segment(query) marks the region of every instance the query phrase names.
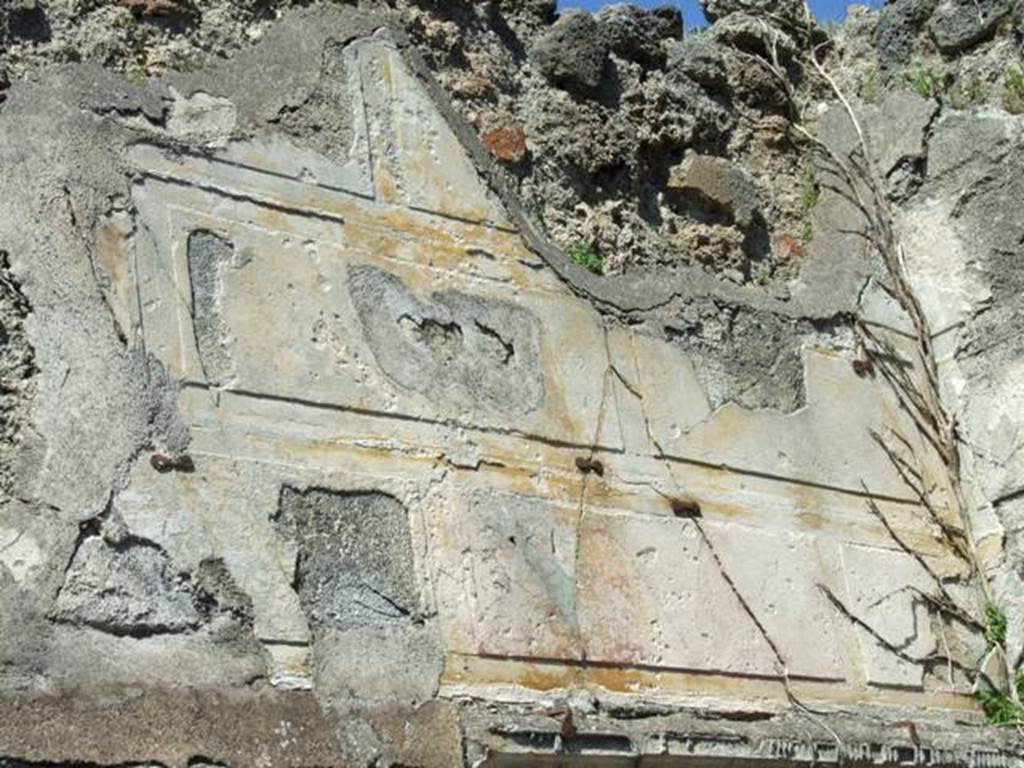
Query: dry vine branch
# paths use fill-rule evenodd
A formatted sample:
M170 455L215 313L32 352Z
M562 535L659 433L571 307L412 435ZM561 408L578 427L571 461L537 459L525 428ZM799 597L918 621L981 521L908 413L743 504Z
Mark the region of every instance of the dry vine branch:
M888 280L876 281L907 315L913 331L908 335L916 360L906 360L890 342L876 335L862 319L855 326L861 346L894 394L899 406L940 461L950 512L959 524L950 524L933 501L924 473L877 433L872 435L902 480L911 489L953 553L969 566L968 578L976 587L980 597L979 614L994 603L992 591L980 562L969 506L963 486L960 441L955 416L943 400L932 333L928 319L912 285L888 192L874 161L868 138L851 100L819 59L819 52L828 42L814 45L814 23L807 3L803 3L807 48L804 61L840 104L855 133L855 144L845 157L803 125L802 110L788 70L779 56L779 32L762 20L764 57L735 48L736 54L766 68L781 85L787 103L791 129L809 143L823 170L832 177L826 184L863 216L864 228L856 232L880 258ZM943 623L948 615L977 633L986 633L986 624L952 598L944 582L923 557L899 538L872 498L868 506L898 544L921 565L938 588L938 595L914 590ZM837 609L876 638L885 647L912 662L925 665L944 660L951 681L954 666L979 677L986 677L981 669L969 669L951 657L944 624L941 628L944 654L914 660L880 636L872 627L851 612L834 593L820 586ZM1019 706L1013 668L999 643L993 651L1004 659L1009 690L1004 693ZM917 459L917 451L905 437L895 434L907 454Z
M762 20L765 58L737 49L737 54L767 68L783 88L793 129L819 154L823 169L833 177L832 187L838 195L849 202L864 219L864 230L858 233L881 259L888 281L877 281L909 317L913 331L909 336L916 361L906 361L889 341L878 337L863 320L855 326L866 354L894 393L898 403L940 461L950 509L959 525L949 523L932 500L923 472L911 464L880 435L872 434L901 479L914 493L952 551L969 566L969 578L979 589L981 608L994 604L991 587L981 566L968 503L963 486L960 443L955 416L943 401L931 326L910 281L904 250L895 225L895 216L884 184L876 167L866 133L850 99L822 63L818 53L827 42L814 46L814 26L808 6L804 5L808 46L805 61L839 102L856 135L855 145L845 158L804 126L797 94L779 54L779 33ZM977 632L985 632L985 624L953 599L944 583L923 557L898 537L873 500L869 508L903 550L915 557L938 587L939 595L919 595L941 617L949 615ZM1020 704L1012 667L1002 646L994 650L1005 660L1010 700ZM830 591L827 596L844 614L873 634L874 630L845 607ZM918 455L908 440L897 434L897 439L911 456ZM945 660L951 676L953 665L964 667L947 654ZM934 662L935 658L924 658L916 663ZM943 646L948 648L943 627ZM878 636L883 645L892 646Z
M931 579L939 590L940 598L929 596L928 600L933 600L937 604L944 604L951 607L949 611L952 615L967 617L970 625L979 629L983 629L983 624L972 616L970 612L960 607L956 600L949 592L943 579L934 570L923 555L912 547L902 539L892 526L870 494L866 485L862 483L863 488L868 495L867 502L870 511L881 523L895 543L907 554L914 558Z
M898 363L900 357L892 345L874 335L864 322L857 324L864 345L922 436L934 450L943 468L951 509L959 523L959 529L942 520L930 498L921 476L920 486L910 481L914 473L904 459L877 435L876 440L906 483L912 488L954 552L967 561L972 579L980 594L982 607L994 604L992 590L981 565L969 507L963 485L962 464L956 418L943 400L932 331L927 316L911 283L904 250L895 226L895 218L887 192L874 163L867 136L850 100L819 59L819 46L810 46L806 60L840 103L856 134L856 145L844 161L835 151L800 125L795 126L832 164L849 189L849 195L864 218L866 239L881 258L890 283L882 285L909 318L913 331L911 339L917 361L913 368L923 373L920 383ZM975 629L985 626L969 612L961 610L921 556L914 555L942 589L943 602L952 615L968 619ZM997 642L994 650L1004 661L1008 687L1006 695L1019 706L1020 700L1014 681L1015 675L1004 649ZM834 594L828 593L830 600L850 618L872 632L871 628L847 610ZM881 519L891 534L895 534L874 503L871 511ZM805 20L809 30L813 24L809 8L805 3ZM947 665L955 662L947 657Z
M941 654L930 654L926 656L915 656L905 651L903 647L890 641L866 620L855 613L830 589L823 584L819 584L818 588L839 612L847 618L850 622L864 630L878 644L894 655L903 660L916 665L931 666L940 663L958 668L965 671L973 671L955 659L946 657Z

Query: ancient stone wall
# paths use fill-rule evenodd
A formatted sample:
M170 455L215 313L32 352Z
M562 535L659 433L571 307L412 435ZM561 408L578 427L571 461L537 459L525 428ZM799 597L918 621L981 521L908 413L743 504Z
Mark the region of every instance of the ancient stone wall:
M0 766L673 765L735 762L1021 766L1023 750L1014 730L986 728L975 697L987 630L956 610L979 608L978 575L957 547L950 475L887 369L920 382L913 326L865 237L857 203L822 163L810 237L784 290L699 265L593 274L558 249L493 134L466 120L431 73L415 29L387 9L316 5L288 10L220 65L140 81L87 62L35 70L8 90L0 114L0 384ZM896 89L874 104L856 102L870 160L892 192L904 260L929 322L943 397L958 415L974 554L1007 610L1007 653L1022 653L1019 392L1022 119L1000 110L943 110L935 100ZM669 197L729 213L706 226L750 230L759 215L749 176L718 156L690 153L666 182ZM817 135L837 158L858 149L849 113L821 102ZM882 339L889 358L873 364L864 336ZM563 81L562 58L538 58ZM659 30L646 53L660 66Z

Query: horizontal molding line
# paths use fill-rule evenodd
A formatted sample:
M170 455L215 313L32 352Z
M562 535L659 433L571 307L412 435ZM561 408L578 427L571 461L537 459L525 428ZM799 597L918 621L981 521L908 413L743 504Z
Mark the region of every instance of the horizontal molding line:
M562 667L577 670L595 669L658 674L683 674L704 677L717 677L733 679L767 681L783 684L786 678L784 674L750 673L733 672L727 670L604 660L523 656L517 655L448 651L450 657L528 664L552 667ZM821 677L788 673L788 679L830 684L847 682L845 677Z
M338 215L316 208L283 202L268 197L265 192L248 187L244 189L221 178L201 179L187 173L177 174L167 171L148 168L138 168L143 177L176 186L192 187L208 193L282 212L287 214L343 223L343 219ZM351 198L353 202L369 203L383 210L406 211L447 221L460 225L490 229L510 235L520 235L518 229L501 225L489 220L479 220L434 210L418 205L386 202L360 192L321 184L314 184L289 176L219 159L204 159L207 163L233 168L323 190L329 194ZM186 154L190 159L197 158Z
M246 164L221 157L206 157L192 152L181 152L180 156L189 158L189 160L225 166L284 180L290 182L327 190L333 193L339 193L352 196L362 200L371 201L375 200L374 195L343 187L322 183L318 181L313 182L277 171Z
M252 193L220 186L214 183L187 179L151 170L145 170L141 172L143 176L173 186L191 188L237 201L246 203L289 215L312 219L343 226L346 220L339 215L318 209L299 206L284 203L264 197L258 193Z
M628 453L624 449L598 444L583 444L507 428L490 427L472 424L453 419L439 419L315 401L294 397L236 389L220 389L201 382L187 381L182 384L182 388L230 395L250 400L292 405L310 409L350 414L387 420L466 430L488 435L512 437L542 444L559 449L628 456L728 472L747 477L831 492L854 497L916 507L920 505L916 499L866 492L862 489L844 487L721 463L710 462L695 458L663 453L640 454Z

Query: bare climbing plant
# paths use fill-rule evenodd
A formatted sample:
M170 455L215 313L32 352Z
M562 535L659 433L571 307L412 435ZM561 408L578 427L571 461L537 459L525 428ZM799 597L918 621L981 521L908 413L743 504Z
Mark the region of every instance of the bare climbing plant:
M888 641L823 585L822 589L836 608L892 653L924 666L945 665L952 686L955 667L961 669L974 683L990 721L1019 722L1024 718L1021 697L1024 687L1006 651L1005 615L998 607L989 578L981 562L970 503L964 487L964 467L956 416L943 397L932 328L913 285L891 202L869 144L869 139L850 99L819 57L827 43L808 45L805 56L807 68L840 104L856 138L846 158L808 130L800 118L792 126L811 145L819 163L833 178L832 189L855 207L864 221L862 234L870 250L880 257L884 273L879 285L898 305L910 322L909 349L900 350L860 316L855 324L859 345L867 359L859 362L858 372L881 375L923 442L938 459L940 474L937 493L926 477L918 449L895 428L883 435L873 431L872 438L917 500L949 551L967 567L966 581L976 590L975 605L963 605L948 586L957 578L938 573L925 557L899 535L865 486L869 509L900 548L918 562L933 584L933 592L914 588L916 602L924 604L938 619L943 652L924 657L912 656ZM949 621L986 637L988 653L977 665L966 664L953 657L944 631ZM772 68L786 83L795 116L802 114L792 89L771 46ZM998 659L1001 679L993 679L988 673L992 659ZM807 30L812 29L811 13L804 5Z
M964 468L956 416L943 398L933 332L911 280L903 244L900 239L891 202L854 104L821 58L831 41L818 42L810 10L804 3L803 70L815 78L809 87L798 92L780 52L782 33L766 21L760 22L764 56L738 49L733 52L767 70L783 89L793 138L808 147L808 158L828 177L819 183L851 203L863 219L862 235L869 249L881 259L884 277L878 284L899 306L910 322L909 357L859 316L854 325L864 359L853 362L858 375L881 375L923 442L936 456L941 470L937 492L926 476L919 449L895 428L886 434L872 433L872 438L917 500L949 551L967 568L964 579L978 595L973 605L963 605L949 587L958 578L938 573L924 556L901 537L882 511L868 487L864 485L868 507L900 549L917 561L932 582L932 592L913 588L915 604L922 604L938 618L943 652L918 658L890 641L823 584L819 587L836 609L893 655L926 668L944 665L952 688L956 668L972 681L990 722L1024 725L1024 672L1017 672L1006 650L1006 621L980 559L970 503L964 488ZM816 90L839 103L854 132L853 148L845 157L808 128L806 94ZM948 622L955 622L986 640L987 654L975 665L953 658L945 631ZM1001 671L995 680L988 672L995 658Z

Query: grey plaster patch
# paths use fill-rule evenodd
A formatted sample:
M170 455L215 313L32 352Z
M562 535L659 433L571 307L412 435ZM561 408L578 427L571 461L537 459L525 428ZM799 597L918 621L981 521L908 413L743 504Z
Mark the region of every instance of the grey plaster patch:
M829 333L824 324L818 330L809 323L741 306L730 306L710 300L693 300L681 308L674 317L665 321L664 331L668 339L692 355L697 373L713 409L729 401L748 408L769 408L786 413L796 410L805 403L805 386L801 348L805 341L820 333Z
M438 292L423 300L414 296L398 277L369 266L352 266L349 271L349 289L367 339L379 366L392 381L407 389L419 392L439 402L452 402L512 417L528 415L543 405L545 393L540 357L540 332L538 320L525 309L503 302L486 300L456 291Z
M223 290L221 271L230 265L234 255L234 247L230 241L214 233L200 230L191 233L188 238L187 253L191 291L193 326L200 362L209 384L216 386L228 383L234 374L234 366L230 354L230 332L220 312L221 295Z
M45 608L37 590L18 584L6 566L0 566L0 685L6 690L16 690L28 688L46 671L46 660L51 648L52 625L43 614Z
M274 521L286 535L295 540L298 550L293 583L303 608L314 631L388 625L412 621L418 612L418 600L415 585L412 548L407 511L395 497L375 491L346 492L317 488L301 490L286 486L281 491Z
M115 510L83 524L49 616L53 622L79 628L88 627L116 637L144 638L190 632L206 626L214 639L250 641L254 612L251 598L240 590L221 559L205 558L192 570L178 569L162 546L156 542L131 534Z
M127 536L113 542L96 533L87 533L78 546L69 566L65 581L57 597L51 616L55 621L94 628L109 634L137 637L183 632L197 627L201 618L193 604L183 575L174 571L166 553L156 543Z
M13 490L13 456L17 447L33 391L32 377L35 372L34 352L27 338L24 325L27 316L31 310L30 303L11 273L8 255L0 250L0 506Z
M306 144L321 154L341 164L349 159L349 151L354 135L352 97L348 83L350 75L346 66L345 46L335 41L329 41L323 46L319 77L301 101L282 105L278 113L268 121L294 140Z
M927 152L928 133L939 106L935 100L907 91L898 90L890 92L877 104L856 103L854 108L877 167L883 176L889 176L905 161L922 158ZM856 129L844 108L837 104L829 106L821 117L819 131L822 138L840 157L849 158L859 152L859 139Z
M186 98L181 96L173 87L169 90L174 98L166 121L168 131L173 137L210 147L224 146L235 127L237 120L237 110L229 100L198 91Z
M1020 214L1020 202L1024 197L1024 127L1017 118L992 110L979 113L958 113L938 121L930 146L929 176L921 191L926 200L947 202L951 228L969 258L964 276L944 275L938 280L955 285L966 278L976 285L964 324L958 331L954 356L962 379L957 392L960 410L958 426L965 438L965 450L973 459L973 479L1003 527L1005 563L998 581L1004 606L1016 605L1024 591L1024 509L1024 438L1020 415L1024 402L1024 287L1024 218ZM1008 610L1007 651L1018 664L1024 651L1024 626L1018 611Z
M281 533L294 541L297 550L293 584L313 633L314 680L319 695L336 707L361 706L382 702L422 703L436 695L443 662L437 625L425 614L417 585L408 511L395 497L379 491L340 491L314 487L302 490L285 485L281 490L273 522Z

